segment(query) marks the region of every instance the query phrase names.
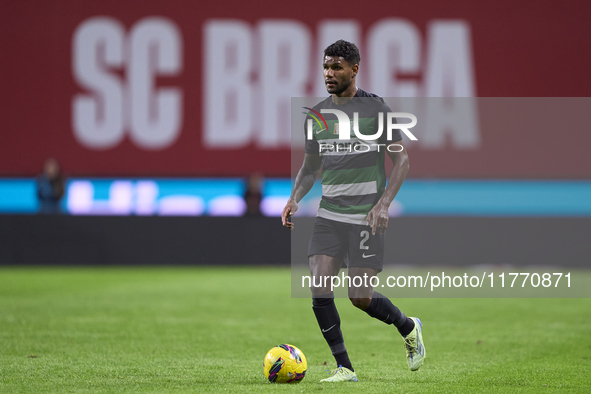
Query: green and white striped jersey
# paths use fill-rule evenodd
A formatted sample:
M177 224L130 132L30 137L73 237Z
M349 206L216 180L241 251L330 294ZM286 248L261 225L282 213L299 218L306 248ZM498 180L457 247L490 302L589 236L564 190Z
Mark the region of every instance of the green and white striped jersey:
M365 225L367 215L383 194L386 184L385 165L384 165L386 145L401 140L400 130L393 130L391 138L387 139L386 126L386 114L393 111L378 96L359 89L351 101L341 105L334 104L331 96L315 106L313 110L320 113L322 109L337 109L346 113L351 121L351 135L349 140L340 140L337 117L333 114L321 114L326 122L313 122L313 139L306 140L305 152L309 154L317 154L321 156L321 170L322 198L317 216L341 222ZM359 132L363 135L374 135L378 129L380 112L382 117L383 132L380 138L376 140L357 139L353 131L354 112L358 113Z

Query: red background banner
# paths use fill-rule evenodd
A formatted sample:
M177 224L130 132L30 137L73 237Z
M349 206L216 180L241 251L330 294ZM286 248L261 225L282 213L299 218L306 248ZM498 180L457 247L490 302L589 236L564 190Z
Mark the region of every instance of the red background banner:
M588 20L591 4L585 1L452 1L339 3L325 11L309 0L278 5L271 1L229 5L221 1L204 4L187 0L161 1L125 1L2 1L0 16L1 89L0 96L0 176L30 176L38 173L46 157L57 157L68 174L82 176L242 176L258 170L269 176L290 176L290 148L273 129L274 100L278 102L293 85L306 95L318 93L319 55L331 28L357 35L362 57L360 87L384 95L376 78L382 63L387 65L388 95L436 95L492 97L586 97L591 90L591 27ZM584 128L561 130L559 122L556 129L528 127L487 130L476 147L459 148L446 141L437 146L415 146L411 148L411 177L530 178L587 178L591 173L585 149L591 138ZM219 84L224 109L206 105ZM242 115L251 122L239 134ZM249 102L249 113L240 112L244 102ZM589 111L588 101L582 101L581 112ZM298 61L308 65L301 74ZM245 55L251 60L243 71ZM226 122L217 129L216 119ZM243 84L249 90L240 97ZM214 62L220 55L224 65ZM541 112L540 116L559 116ZM234 140L234 146L223 145Z

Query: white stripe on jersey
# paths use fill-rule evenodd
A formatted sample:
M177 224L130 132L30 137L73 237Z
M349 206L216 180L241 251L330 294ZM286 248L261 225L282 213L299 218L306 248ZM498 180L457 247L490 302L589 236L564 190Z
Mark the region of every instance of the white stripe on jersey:
M371 182L366 182L347 184L338 184L334 185L324 184L322 186L322 195L326 197L353 196L361 195L365 195L377 193L377 181L369 181Z
M329 211L323 208L319 208L318 212L317 217L321 217L327 219L342 222L353 224L363 225L367 225L367 214L345 214Z

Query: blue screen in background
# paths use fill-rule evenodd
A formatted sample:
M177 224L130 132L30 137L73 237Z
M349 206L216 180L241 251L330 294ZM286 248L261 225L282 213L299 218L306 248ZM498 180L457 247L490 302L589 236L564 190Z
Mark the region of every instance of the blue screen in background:
M33 213L37 212L39 205L37 195L37 189L35 179L0 179L0 213Z
M410 180L405 182L390 209L391 215L420 216L438 215L461 216L591 216L591 181L546 181ZM62 202L64 212L77 215L110 215L241 216L246 208L243 198L246 180L239 178L209 179L87 179L71 178L67 184L67 192ZM35 213L38 209L35 179L0 179L0 213ZM264 181L261 209L265 216L279 216L291 191L291 181L287 179L271 179ZM321 194L321 188L318 181L305 199L300 202L298 215L315 216Z

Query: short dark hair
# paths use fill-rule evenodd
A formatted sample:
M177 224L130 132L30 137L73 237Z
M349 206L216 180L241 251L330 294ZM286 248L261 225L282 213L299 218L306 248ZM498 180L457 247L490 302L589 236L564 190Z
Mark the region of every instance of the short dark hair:
M328 56L343 57L350 65L359 64L360 62L360 56L358 47L354 44L350 42L343 40L339 40L334 43L328 46L324 51L324 56Z

